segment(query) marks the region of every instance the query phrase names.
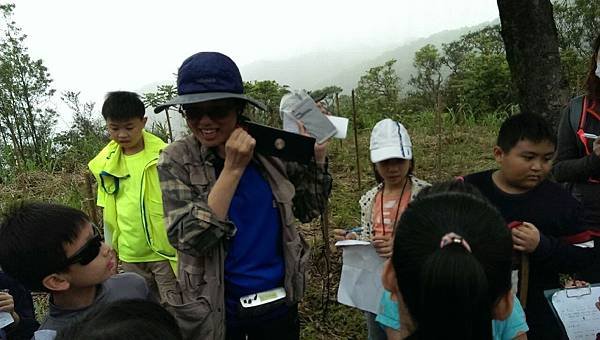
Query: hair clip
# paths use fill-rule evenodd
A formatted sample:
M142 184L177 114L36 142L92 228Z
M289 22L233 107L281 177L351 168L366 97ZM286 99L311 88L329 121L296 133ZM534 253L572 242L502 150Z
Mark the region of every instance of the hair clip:
M471 248L467 241L461 236L453 232L444 235L441 240L440 245L440 249L450 244L459 244L469 252L471 252Z

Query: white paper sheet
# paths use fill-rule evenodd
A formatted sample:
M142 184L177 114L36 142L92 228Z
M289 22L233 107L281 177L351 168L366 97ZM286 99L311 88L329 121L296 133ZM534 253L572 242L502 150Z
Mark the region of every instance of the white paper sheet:
M3 328L9 325L14 322L14 320L10 313L6 312L0 312L0 328Z
M345 240L337 241L335 244L335 246L339 247L350 246L359 245L366 246L371 245L371 243L367 241L348 239L350 240Z
M596 334L600 332L600 312L595 305L600 295L600 287L591 287L591 294L574 297L566 297L566 290L561 290L554 293L551 300L554 307L564 326L570 340L581 339L596 339Z
M341 246L343 250L343 263L341 277L338 292L338 302L350 306L374 313L378 313L380 301L384 291L381 281L381 275L385 259L381 258L376 252L374 248L369 242L352 240L338 241L335 246Z
M594 248L594 240L591 240L583 243L573 244L576 246L583 248Z
M347 135L347 131L348 123L349 122L348 118L343 117L326 115L326 119L327 117L335 127L337 131L337 133L332 137L339 139L345 139Z

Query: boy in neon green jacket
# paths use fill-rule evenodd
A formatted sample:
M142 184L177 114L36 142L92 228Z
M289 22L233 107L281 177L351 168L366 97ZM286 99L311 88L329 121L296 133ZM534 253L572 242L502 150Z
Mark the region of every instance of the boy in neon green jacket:
M102 108L102 114L106 121L111 140L88 165L98 184L97 205L103 208L104 224L106 242L114 248L120 259L124 270L137 273L143 276L156 298L163 304L169 294L176 292L176 251L169 243L164 224L162 198L156 165L160 151L167 145L161 139L144 130L146 121L144 105L136 93L120 91L108 93Z

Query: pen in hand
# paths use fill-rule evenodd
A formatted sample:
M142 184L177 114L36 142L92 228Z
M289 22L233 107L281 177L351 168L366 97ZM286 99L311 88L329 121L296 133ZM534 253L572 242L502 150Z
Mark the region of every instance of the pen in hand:
M362 227L353 227L355 228L347 229L346 230L346 235L351 234L349 233L354 233L361 234L361 233L363 229Z
M353 227L355 228L345 229L334 229L333 232L334 239L337 241L345 240L350 239L356 239L357 235L361 233L363 228L361 227Z

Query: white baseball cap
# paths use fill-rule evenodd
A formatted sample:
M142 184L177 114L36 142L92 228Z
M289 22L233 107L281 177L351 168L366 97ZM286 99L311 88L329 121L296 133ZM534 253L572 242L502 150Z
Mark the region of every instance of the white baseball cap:
M406 129L402 124L391 119L387 118L376 123L371 133L370 142L370 153L371 161L375 163L389 159L396 158L411 160L412 158L412 145L410 137Z

